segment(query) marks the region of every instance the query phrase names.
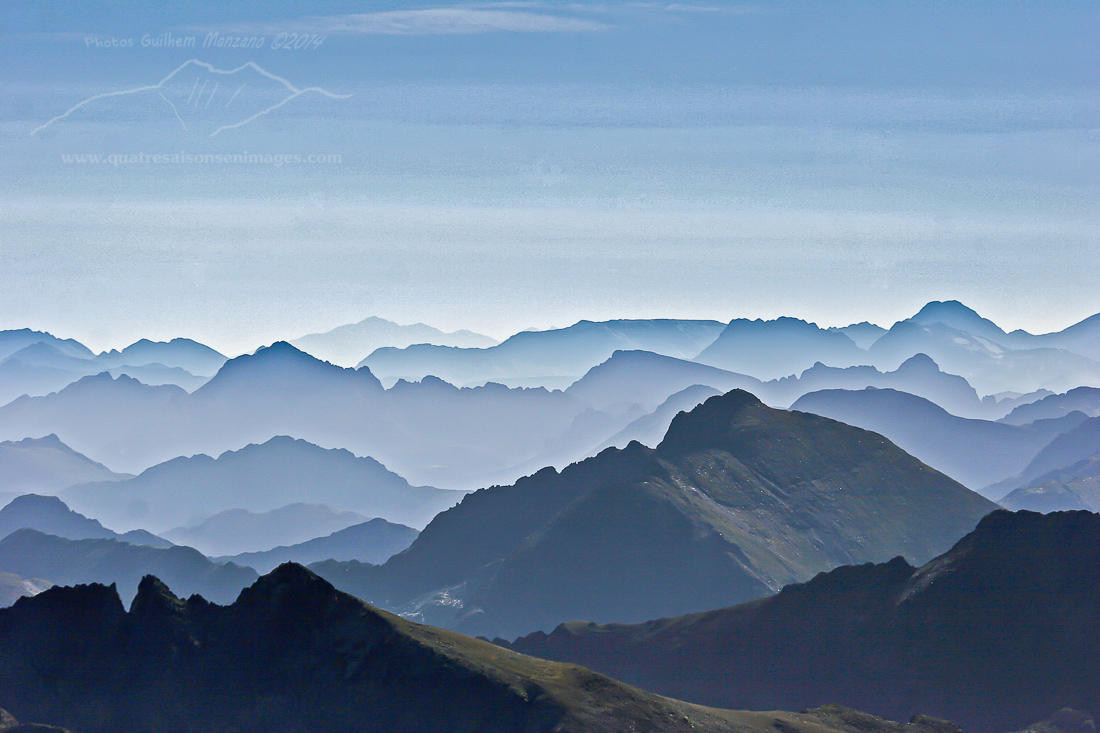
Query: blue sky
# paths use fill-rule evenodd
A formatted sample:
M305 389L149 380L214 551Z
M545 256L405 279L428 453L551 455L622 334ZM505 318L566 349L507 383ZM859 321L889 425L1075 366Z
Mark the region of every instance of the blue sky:
M39 327L107 349L144 337L192 336L232 353L374 315L502 336L523 328L613 317L803 317L829 326L867 319L888 325L933 299L959 298L1008 328L1058 329L1100 310L1094 275L1100 262L1098 12L1096 3L650 3L234 3L231 15L214 2L168 8L78 3L6 3L0 132L0 328ZM339 163L76 163L73 156L178 155L339 156ZM261 48L202 47L209 35L264 40ZM179 71L159 88L92 100L56 122L49 121L94 96L154 86ZM167 36L197 40L184 49L145 44Z

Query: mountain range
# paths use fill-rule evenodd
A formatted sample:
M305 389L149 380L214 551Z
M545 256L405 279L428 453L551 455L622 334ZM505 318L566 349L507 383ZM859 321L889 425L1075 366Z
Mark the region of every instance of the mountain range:
M1004 507L1014 510L1027 510L1044 512L1068 510L1085 510L1100 513L1100 451L1066 467L1052 471L1030 481L1006 495L999 503Z
M344 325L322 333L313 333L291 341L292 345L320 359L345 367L356 366L379 348L404 348L416 344L424 344L463 348L486 348L495 346L498 342L490 337L467 330L460 330L448 333L421 323L402 325L376 317L369 317L357 323Z
M565 432L588 406L566 394L540 389L510 389L493 384L474 389L459 389L437 379L427 379L415 384L400 381L386 391L368 369L346 369L322 362L282 342L227 362L212 379L191 395L175 386L148 386L122 375L116 379L104 374L78 380L59 392L43 397L24 397L0 408L0 438L54 432L76 450L134 473L180 456L202 453L215 455L251 443L261 443L276 435L292 435L319 445L338 445L361 455L373 456L413 482L459 488L478 484L542 453L545 444ZM623 427L612 424L603 437ZM414 519L393 518L414 526Z
M659 408L673 394L698 385L722 391L743 387L773 406L786 407L806 393L827 389L890 388L924 397L960 417L998 421L1013 409L1074 388L1100 384L1100 365L1088 356L1087 337L1096 325L1090 320L1068 329L1064 339L1005 332L960 303L932 303L886 330L863 323L850 327L859 344L842 328L824 329L797 319L732 322L659 320L583 321L562 330L523 332L487 349L420 345L376 350L358 369L345 369L317 359L282 341L223 363L215 375L191 393L172 384L146 385L119 369L83 377L52 394L18 399L0 409L0 437L13 440L51 433L94 460L134 474L179 456L222 453L283 434L373 457L415 484L465 490L512 481L544 465L563 466L591 455L598 447L618 443L626 426ZM191 341L139 342L124 350L98 355L45 334L9 332L8 347L57 350L56 357L80 362L161 360L207 370L222 357ZM1072 400L1088 416L1100 408L1085 391L1032 409L1066 411ZM989 484L1016 475L1016 465L996 475L977 467L974 480ZM183 368L141 363L130 370ZM539 388L506 388L495 380Z
M183 601L154 576L144 577L128 612L114 589L98 585L53 588L0 611L0 702L6 719L36 720L83 733L148 730L170 733L231 730L250 733L289 729L303 733L514 733L620 733L625 730L652 733L771 733L960 733L952 725L922 717L904 725L835 707L792 713L737 712L705 708L654 695L578 667L531 658L463 635L408 622L342 593L300 566L287 563L251 584L230 606L215 606L196 596Z
M175 528L164 533L165 537L175 543L194 547L209 556L228 555L266 550L274 547L300 543L364 522L368 517L349 511L338 511L322 504L295 503L264 512L254 512L239 508L222 511L195 525Z
M426 345L411 346L403 349L385 348L377 350L360 363L380 377L414 380L431 375L457 385L477 385L492 381L515 386L537 385L563 388L575 381L593 367L607 360L616 351L640 350L681 359L691 359L717 338L724 326L720 321L648 320L581 321L567 328L544 331L526 331L515 334L498 345L483 349L465 349Z
M117 539L86 539L74 540L46 534L33 529L20 529L0 540L0 570L26 578L42 578L56 585L103 583L116 586L121 597L128 600L135 595L141 577L154 572L169 580L186 595L197 593L217 603L230 603L241 590L256 579L257 574L252 568L212 561L193 548L178 546L164 548L136 545Z
M29 528L44 533L70 539L114 539L138 545L162 548L172 547L173 543L139 528L122 534L106 529L100 522L73 511L57 497L30 494L14 498L0 510L0 539L20 529Z
M487 636L551 627L567 617L624 622L719 606L764 595L838 565L886 559L900 553L919 561L928 560L970 530L993 504L909 456L881 436L809 414L770 409L745 391L735 390L676 416L656 449L632 442L623 449L609 449L559 472L549 467L515 483L474 492L430 522L408 549L380 566L324 561L312 567L341 588L378 605L433 623Z
M347 518L347 526L367 517L380 517L411 526L423 526L438 512L455 504L464 493L411 485L373 459L355 456L348 451L322 448L302 440L279 435L259 445L253 444L236 451L227 451L216 458L205 455L182 457L157 465L126 481L91 483L73 486L63 492L64 499L76 510L118 527L143 526L159 533L198 524L223 511L269 512L303 500L356 514ZM286 532L248 537L248 542L267 543L235 551L266 549L287 542ZM188 539L199 539L195 533L184 533ZM215 550L215 554L234 554Z
M990 498L999 499L1005 492L986 491L986 487L1019 474L1037 454L1060 435L1072 430L1089 418L1078 412L1021 426L955 416L928 400L892 389L838 390L833 389L806 394L797 400L790 409L814 413L880 433L909 453L967 486L986 493Z
M762 600L708 612L629 625L564 624L548 634L535 633L506 646L525 653L582 664L653 691L709 705L770 709L815 706L826 699L888 717L903 717L916 711L953 720L972 733L1018 730L1067 706L1094 716L1100 711L1100 678L1094 672L1100 644L1100 515L1084 512L1041 514L1000 510L987 516L948 552L917 568L899 557L884 563L839 568Z
M265 551L241 553L237 555L213 558L220 562L231 562L253 568L262 573L267 573L283 563L292 562L304 565L326 560L347 561L380 564L407 548L419 534L415 529L376 518L331 533L289 546L279 546Z
M801 373L819 362L836 367L846 367L862 364L866 355L844 332L823 329L814 324L795 318L783 317L772 321L737 319L730 322L714 342L695 357L698 362L767 380L776 379Z
M41 438L27 438L22 440L0 442L0 502L5 496L9 498L28 493L52 494L77 483L114 481L132 478L127 474L118 474L68 447L54 433Z

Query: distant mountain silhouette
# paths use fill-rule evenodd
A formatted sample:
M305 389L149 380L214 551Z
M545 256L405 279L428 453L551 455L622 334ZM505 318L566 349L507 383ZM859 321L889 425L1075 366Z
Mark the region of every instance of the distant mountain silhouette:
M945 304L930 304L912 319L898 322L868 348L868 361L881 369L892 369L918 352L927 354L946 372L964 377L981 394L994 394L1009 391L1026 393L1041 389L1063 391L1085 384L1100 386L1100 363L1080 354L1056 348L1027 345L1014 349L998 327L964 307L955 308ZM965 328L974 328L981 333L975 334Z
M509 389L495 383L474 389L458 389L435 378L412 384L401 382L386 391L368 369L348 370L320 361L282 342L226 363L215 377L192 395L170 386L151 387L124 376L114 379L105 374L85 378L52 395L19 399L0 409L0 438L24 437L28 431L59 434L72 447L115 466L136 472L182 455L223 453L249 443L262 443L274 435L293 435L317 444L343 447L358 454L373 456L415 483L467 488L521 476L512 468L542 455L548 443L561 438L588 407L572 396L540 389ZM591 446L622 427L611 425L586 443ZM403 517L389 518L415 526L416 521ZM310 501L330 502L314 497L304 497Z
M142 576L154 573L169 579L186 594L198 593L217 603L230 603L243 587L254 581L258 575L253 569L229 563L215 563L193 548L178 546L163 548L136 545L116 539L94 539L72 540L42 533L32 529L21 529L0 540L0 570L14 573L25 578L41 578L57 585L68 585L84 583L116 583L119 595L128 600L133 597Z
M230 607L218 607L196 597L181 600L155 577L145 577L128 613L114 590L100 585L54 588L0 612L0 704L18 717L65 725L83 733L129 730L187 733L198 730L249 733L289 730L305 733L618 733L625 731L660 733L960 733L954 726L922 717L904 726L835 707L792 713L735 712L703 708L650 694L584 669L515 654L487 642L409 622L342 593L300 566L286 564L251 584Z
M694 359L698 362L764 380L776 379L801 373L818 362L837 367L846 367L866 363L866 354L845 333L822 329L815 324L794 318L782 317L772 321L738 319L732 320L715 341Z
M1025 424L1038 419L1044 419L1057 417L1078 411L1092 417L1100 416L1100 388L1092 387L1079 387L1060 394L1052 395L1030 403L1021 405L1013 409L1001 422L1017 425Z
M130 474L116 474L104 466L71 449L53 434L40 438L27 438L22 440L0 442L0 492L13 494L36 493L53 494L71 485L93 481L106 482L130 478Z
M258 513L238 508L220 512L195 525L173 529L164 533L165 537L176 543L196 548L208 556L227 555L266 550L279 546L301 543L363 522L368 518L351 511L338 511L321 504L295 503L265 512Z
M1045 512L1071 510L1086 510L1100 513L1100 451L1065 468L1052 471L1011 492L1000 501L1001 505L1012 510L1027 510Z
M1001 328L991 321L980 316L977 312L957 301L931 301L908 320L921 325L942 324L957 330L998 343L1004 343L1007 335Z
M621 431L607 440L592 452L598 453L609 447L625 448L631 441L636 441L646 446L654 447L660 443L667 431L672 421L680 412L689 411L710 398L722 393L710 386L694 385L672 395L653 411L631 422Z
M379 376L412 380L432 375L457 385L474 385L492 381L515 385L543 385L563 388L611 357L615 351L647 351L680 359L692 359L716 338L724 326L720 322L656 319L652 320L616 320L603 322L581 321L567 328L544 331L527 331L516 334L496 346L484 349L462 349L439 346L417 345L401 349L384 348L374 352L361 363Z
M261 348L252 354L247 354L227 361L212 379L196 392L196 397L215 399L235 389L254 396L278 394L284 398L308 399L312 394L333 387L342 388L352 395L356 393L377 393L382 391L381 384L368 369L352 369L338 368L301 351L285 342L276 342L270 346Z
M83 359L91 359L95 354L82 344L72 339L60 339L48 333L35 331L27 329L0 331L0 360L5 359L15 353L33 344L44 343L54 347L60 352L68 356Z
M352 367L358 365L377 349L387 347L401 349L416 344L425 344L463 348L486 348L494 346L499 342L490 337L467 330L463 330L447 333L422 323L402 325L377 317L369 317L357 323L341 326L326 332L309 334L289 342L294 346L321 359L341 366Z
M71 510L58 497L29 494L14 498L0 510L0 539L20 529L27 528L69 539L118 539L132 544L163 548L170 547L173 543L143 530L133 530L124 534L120 534L104 527L99 522Z
M848 336L860 348L866 350L876 340L888 331L886 329L871 323L865 321L840 328L833 327L826 330L840 332Z
M436 517L407 550L379 567L329 561L312 566L339 587L374 602L438 623L489 636L547 627L569 618L629 621L708 608L763 595L837 565L890 558L899 552L919 560L928 559L970 530L994 505L917 461L880 436L816 416L768 408L747 392L734 390L675 417L663 441L653 450L634 442L622 450L610 449L559 472L548 468L507 487L495 487L469 494L458 506Z
M627 406L636 404L648 412L654 410L673 394L691 386L704 385L722 392L740 388L758 395L763 385L760 380L697 363L644 351L616 351L608 360L594 367L565 391L598 410L617 412Z
M1033 335L1023 331L1014 331L1008 334L1009 342L1020 348L1052 347L1080 354L1095 361L1100 361L1100 314L1095 314L1061 331L1047 334Z
M1051 440L1049 444L1037 453L1017 477L1011 481L1001 484L1013 488L1025 485L1049 473L1068 468L1080 461L1088 459L1100 450L1100 416L1078 421L1072 429L1062 432ZM1081 413L1070 413L1071 417Z
M775 404L790 405L804 394L825 389L839 389L892 388L928 399L953 414L968 417L984 416L990 412L990 407L983 404L975 390L961 377L943 372L931 358L924 354L917 354L904 361L895 371L883 373L871 366L856 366L844 368L832 367L819 363L798 375L765 383L760 394Z
M798 399L790 409L814 413L880 433L925 463L976 490L984 491L985 487L1020 473L1032 458L1058 435L1073 428L1087 418L1080 412L1023 426L957 417L926 399L891 389L841 390L832 389L810 393ZM999 499L1003 494L987 494L990 498Z
M181 368L194 375L208 377L214 375L227 360L226 356L207 346L187 338L176 338L166 342L158 342L142 339L119 351L115 350L101 353L95 357L96 361L108 367L131 366L141 366L155 364Z
M768 709L814 705L828 699L890 717L902 717L917 711L954 720L970 733L991 733L1021 729L1067 705L1093 715L1100 709L1100 678L1094 671L1100 653L1100 515L1078 512L1044 515L1001 511L992 513L947 553L916 569L899 557L884 564L839 568L763 600L709 612L630 625L563 624L550 635L533 634L508 645L518 651L585 665L659 693L707 704Z
M10 606L19 598L26 596L34 596L52 585L45 581L28 580L12 573L0 572L0 607ZM0 732L5 730L1 725Z
M340 530L327 535L289 546L281 546L261 552L247 552L232 556L215 558L219 561L229 561L254 568L259 572L265 573L286 562L294 562L304 565L330 559L340 561L353 560L366 563L381 564L410 545L419 533L415 529L376 518Z
M422 526L437 513L455 504L464 494L427 487L415 487L371 458L360 458L344 450L327 450L302 440L281 436L212 458L205 455L177 458L150 468L134 478L120 483L97 483L74 486L64 492L64 497L73 507L118 527L144 526L158 532L201 522L217 513L235 508L265 513L304 499L366 516L377 516L412 526Z
M190 391L199 388L226 358L199 343L178 338L169 343L156 343L143 340L121 351L106 352L94 357L82 346L78 349L56 339L45 339L32 342L17 351L0 357L0 404L5 404L23 395L40 396L55 392L84 377L107 372L114 376L124 374L150 385L173 384Z

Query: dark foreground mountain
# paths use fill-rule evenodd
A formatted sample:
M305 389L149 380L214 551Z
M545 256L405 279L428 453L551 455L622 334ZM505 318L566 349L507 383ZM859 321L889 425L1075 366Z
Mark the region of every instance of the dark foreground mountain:
M764 595L838 565L888 559L899 553L922 562L947 549L996 506L908 455L881 436L814 415L771 409L748 393L736 389L677 416L655 450L633 442L623 449L610 449L558 472L549 467L510 486L479 490L429 523L409 549L379 567L353 563L322 563L313 567L337 586L367 600L435 624L486 635L517 634L577 617L600 621L643 619L716 607Z
M927 464L976 490L1020 474L1040 451L1059 435L1074 428L1087 419L1085 414L1078 412L1021 426L955 416L926 399L892 389L841 390L830 389L804 395L792 405L792 409L814 413L880 433ZM1005 492L985 494L998 500Z
M24 578L36 578L60 585L97 582L117 585L119 594L126 599L132 598L142 576L154 573L166 579L186 594L198 593L217 602L227 603L234 599L241 590L257 578L257 573L251 568L211 561L193 548L176 546L165 549L135 545L115 539L95 539L71 540L42 533L32 529L20 529L0 541L0 571L13 573Z
M916 570L900 557L884 564L840 568L766 599L716 611L634 625L564 624L549 635L535 633L510 645L525 653L582 664L654 691L705 704L759 709L798 708L829 700L895 718L918 711L953 720L972 733L1018 730L1066 705L1095 715L1100 709L1100 676L1095 673L1100 653L1100 514L1073 512L1046 515L1001 511L989 515L950 551Z
M324 733L619 733L624 731L718 733L958 733L952 726L922 717L905 726L831 706L798 714L735 712L703 708L650 694L581 668L527 657L473 638L405 621L340 592L301 566L286 564L258 580L229 607L215 606L196 596L182 601L155 577L145 577L128 613L112 588L96 585L52 589L0 612L0 705L19 718L63 725L79 733L212 733L216 731Z
M408 547L415 539L418 534L417 530L403 525L391 523L378 517L332 533L290 546L281 546L261 552L250 552L216 559L251 567L264 574L284 562L295 562L304 565L330 559L340 561L354 560L367 563L380 564Z
M1022 509L1043 512L1070 510L1084 510L1100 512L1100 452L1065 468L1051 472L1011 492L999 502L1011 511Z

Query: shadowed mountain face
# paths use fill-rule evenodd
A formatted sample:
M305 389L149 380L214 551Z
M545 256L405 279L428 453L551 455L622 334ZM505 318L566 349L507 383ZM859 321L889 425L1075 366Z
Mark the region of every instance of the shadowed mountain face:
M51 434L41 438L28 438L18 441L7 441L0 443L0 493L38 493L51 494L74 484L95 481L105 482L131 478L126 474L116 474L102 465L73 450L60 441L56 435Z
M1000 501L1001 505L1012 510L1027 510L1043 512L1070 510L1084 510L1100 512L1100 452L1062 469L1056 470L1042 476L1011 492Z
M239 565L251 567L263 574L286 562L293 562L305 565L325 560L347 561L353 560L365 563L380 564L410 546L419 533L415 529L376 518L332 533L290 546L281 546L261 552L248 552L233 556L216 558L218 561L233 562Z
M489 643L402 620L344 594L300 566L286 564L255 582L229 607L214 606L197 597L182 601L155 577L145 577L128 613L113 589L97 585L52 589L0 612L0 705L19 718L61 724L83 733L156 730L162 733L298 731L302 733L620 733L624 731L741 733L959 733L952 726L922 718L904 726L835 707L800 713L750 713L708 709L649 694L587 670L516 654Z
M521 386L537 384L564 388L618 351L640 350L681 359L692 359L717 338L724 326L717 321L658 320L619 320L603 322L582 321L564 329L518 333L496 346L485 349L463 349L424 345L411 346L405 349L380 349L361 362L379 376L419 379L430 374L457 385L481 384L492 381Z
M559 472L547 468L510 486L477 491L430 523L409 549L377 568L351 563L321 563L314 567L338 586L367 599L440 624L491 636L550 627L564 619L635 620L713 607L763 595L837 565L886 559L900 553L922 562L947 548L996 506L912 458L880 436L813 415L770 409L746 392L734 390L677 416L656 450L634 443L621 450L611 449Z
M998 511L988 516L950 551L916 570L899 557L885 564L840 568L763 600L721 610L633 625L564 624L549 635L533 633L510 646L527 653L586 665L654 691L706 704L761 709L808 706L831 700L894 718L918 711L955 720L968 732L990 733L1021 728L1066 705L1094 714L1100 709L1100 676L1095 675L1100 640L1100 516L1084 512L1045 515Z
M457 502L463 493L424 487L414 487L373 459L357 457L345 450L329 450L281 435L261 445L250 445L214 458L204 455L180 458L152 467L135 478L119 483L95 483L75 486L64 492L65 499L76 509L102 519L116 527L146 526L158 532L204 521L212 515L232 508L264 513L305 499L366 516L378 516L413 526L423 526L433 515ZM270 547L283 543L278 538Z
M979 492L991 484L1019 474L1040 451L1059 435L1074 428L1087 418L1082 413L1072 413L1063 417L1022 426L956 417L926 399L891 389L869 389L865 390L824 390L804 395L792 405L792 409L814 413L880 433L914 456ZM990 492L990 498L1001 498L1002 493Z
M21 529L0 540L0 569L27 578L41 578L55 584L98 583L116 583L121 596L126 599L132 598L142 576L154 573L169 580L185 594L198 593L216 602L227 603L234 599L241 589L257 578L255 570L230 563L215 563L193 548L176 546L165 548L139 546L115 539L95 539L71 540L42 533L32 529Z

